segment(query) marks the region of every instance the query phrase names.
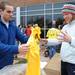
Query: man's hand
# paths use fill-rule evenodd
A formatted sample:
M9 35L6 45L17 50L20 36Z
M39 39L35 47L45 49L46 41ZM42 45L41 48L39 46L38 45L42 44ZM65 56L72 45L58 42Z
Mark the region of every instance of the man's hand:
M47 44L48 42L48 40L46 39L41 39L40 42L44 44Z
M28 52L29 46L26 44L21 44L23 45L19 45L19 53L22 54L26 54Z
M43 37L40 41L40 50L41 54L45 54L44 53L46 50L46 45L48 41L45 37L45 40Z

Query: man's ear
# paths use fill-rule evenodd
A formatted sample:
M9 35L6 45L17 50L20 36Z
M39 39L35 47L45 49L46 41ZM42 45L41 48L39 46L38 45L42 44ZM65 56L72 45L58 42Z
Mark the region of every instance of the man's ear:
M2 13L2 9L0 9L0 16Z
M4 14L3 13L2 9L0 9L0 15Z
M0 9L0 13L2 10L3 9Z

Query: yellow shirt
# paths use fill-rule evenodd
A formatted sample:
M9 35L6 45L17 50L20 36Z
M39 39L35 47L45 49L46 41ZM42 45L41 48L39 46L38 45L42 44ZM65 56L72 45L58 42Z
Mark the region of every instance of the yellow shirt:
M40 75L40 48L39 41L41 32L40 29L39 29L35 27L36 28L32 28L32 32L30 37L27 43L29 46L29 50L26 55L26 57L28 61L28 66L26 72L26 74L24 75Z
M50 39L56 39L59 34L60 34L60 30L55 28L52 28L48 30L46 37Z

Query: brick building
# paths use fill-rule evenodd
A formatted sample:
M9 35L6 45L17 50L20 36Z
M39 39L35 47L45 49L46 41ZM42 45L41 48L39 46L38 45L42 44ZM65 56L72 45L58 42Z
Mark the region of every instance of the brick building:
M53 3L51 2L55 3L59 3L64 2L75 1L73 0L0 0L1 1L7 1L14 5L15 6L25 6L26 4L26 6L35 4L48 3Z

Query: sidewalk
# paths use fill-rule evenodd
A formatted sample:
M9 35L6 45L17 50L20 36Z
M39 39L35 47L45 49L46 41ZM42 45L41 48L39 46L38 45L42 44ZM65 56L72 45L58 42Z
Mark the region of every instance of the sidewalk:
M41 67L40 65L41 69L41 75L46 75L45 70L44 69L47 64L49 60L49 58L47 57L41 56L41 62L40 63Z

